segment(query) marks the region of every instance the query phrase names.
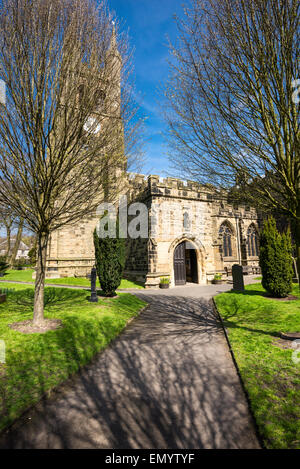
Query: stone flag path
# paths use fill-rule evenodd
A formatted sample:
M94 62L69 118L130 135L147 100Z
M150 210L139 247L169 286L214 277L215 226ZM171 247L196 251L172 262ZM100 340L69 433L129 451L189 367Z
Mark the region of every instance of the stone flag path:
M138 296L149 303L149 307L127 328L125 332L76 377L64 385L51 398L43 400L35 409L29 412L6 433L0 437L0 448L88 448L141 449L260 448L245 397L222 330L213 310L211 299L212 294L232 288L225 286L190 286L168 290L135 292Z

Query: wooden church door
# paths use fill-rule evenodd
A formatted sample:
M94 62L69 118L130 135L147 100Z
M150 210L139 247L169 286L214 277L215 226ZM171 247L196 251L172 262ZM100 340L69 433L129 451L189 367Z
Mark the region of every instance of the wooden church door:
M175 285L185 285L186 283L186 268L185 247L185 242L183 242L176 247L174 254L174 267Z

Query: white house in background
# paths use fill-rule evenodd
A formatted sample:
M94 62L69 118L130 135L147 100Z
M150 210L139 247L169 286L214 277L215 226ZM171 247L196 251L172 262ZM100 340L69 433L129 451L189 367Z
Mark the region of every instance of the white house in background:
M29 248L23 241L21 241L19 247L16 257L16 259L24 258L28 258ZM0 242L0 255L3 256L6 254L7 250L7 241L6 239ZM17 238L13 237L11 239L10 254L9 252L10 255L14 246Z

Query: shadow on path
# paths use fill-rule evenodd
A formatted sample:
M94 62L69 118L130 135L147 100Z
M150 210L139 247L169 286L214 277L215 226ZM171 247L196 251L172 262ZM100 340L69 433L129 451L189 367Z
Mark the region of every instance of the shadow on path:
M246 402L237 374L231 359L221 327L216 318L210 300L170 295L136 293L139 297L148 302L149 306L108 349L96 357L93 362L65 385L51 398L43 400L35 409L24 415L23 419L0 439L0 448L115 448L188 449L205 448L259 448Z

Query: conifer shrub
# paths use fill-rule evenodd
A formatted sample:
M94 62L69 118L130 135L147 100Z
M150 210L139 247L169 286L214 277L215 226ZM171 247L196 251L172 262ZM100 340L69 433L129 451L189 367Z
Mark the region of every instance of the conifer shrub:
M291 237L289 229L286 233L280 233L277 229L275 219L271 216L265 223L260 238L260 261L259 259L262 275L262 284L265 289L272 297L281 298L288 296L292 289L293 267Z
M3 276L8 268L9 268L9 264L6 261L6 257L4 256L0 256L0 276Z
M104 238L99 237L96 228L94 232L94 242L96 265L97 273L101 288L105 296L112 297L116 295L116 289L120 286L125 265L126 253L125 239L119 237L119 222L117 218L116 227L116 237L112 238L108 237Z
M37 255L37 251L36 246L35 246L31 248L28 253L29 260L31 265L34 266L36 265Z

